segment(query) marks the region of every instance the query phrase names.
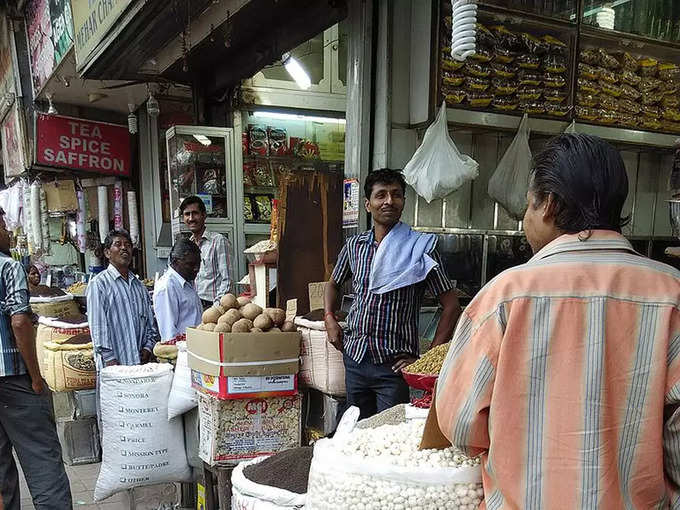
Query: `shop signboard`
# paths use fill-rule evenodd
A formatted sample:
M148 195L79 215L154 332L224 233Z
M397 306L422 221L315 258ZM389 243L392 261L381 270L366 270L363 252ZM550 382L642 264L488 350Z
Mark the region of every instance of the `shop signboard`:
M54 71L59 65L71 47L73 40L73 22L69 0L30 0L25 10L30 59L30 64L34 96L37 97ZM82 3L88 4L86 0Z
M101 42L132 0L71 0L75 33L74 43L75 43L76 65L79 72L88 61L96 47Z
M131 171L131 149L127 126L118 125L62 116L38 114L36 118L36 144L35 159L37 164L53 167L59 167L108 175L129 176Z
M356 179L345 179L343 184L343 228L355 228L358 226L359 212L359 200L360 190L359 181Z
M23 121L18 102L15 102L9 112L3 120L1 126L2 155L3 161L5 178L8 179L22 174L27 169L25 153L25 132L23 128Z

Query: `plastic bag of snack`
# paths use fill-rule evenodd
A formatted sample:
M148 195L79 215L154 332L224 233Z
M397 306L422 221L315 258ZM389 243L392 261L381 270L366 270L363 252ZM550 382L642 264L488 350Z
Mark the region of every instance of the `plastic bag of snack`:
M491 80L492 86L492 91L495 95L500 96L507 96L513 94L517 91L518 85L516 81L512 80L507 80L495 78Z
M643 93L641 97L641 101L642 105L647 106L652 105L656 105L660 103L663 97L663 93L659 90Z
M565 117L569 112L571 108L567 105L558 103L546 103L545 106L546 114L555 117Z
M502 48L497 45L494 48L494 62L506 64L511 64L514 60L517 54L517 53L506 48Z
M537 72L529 70L521 70L518 74L519 85L538 86L542 83L543 77L542 73Z
M575 110L577 118L588 121L595 121L599 116L599 110L595 108L588 107L582 106L576 106Z
M270 221L272 212L272 197L269 195L256 195L255 198L258 214L258 219L262 221Z
M446 72L447 71L457 71L463 67L463 62L456 61L449 58L443 57L441 63L442 71Z
M647 130L659 130L662 125L658 118L652 117L642 117L640 120L640 127Z
M493 95L489 93L482 91L469 91L467 95L468 104L472 107L477 108L484 108L488 107L493 99Z
M513 66L508 64L504 64L499 62L493 62L491 65L492 71L492 75L497 78L511 79L515 77L517 73L517 69Z
M638 90L643 94L650 92L657 89L661 87L662 83L661 81L655 78L651 77L645 77L640 80L640 82L638 86Z
M520 34L520 37L524 47L524 51L539 57L544 55L548 52L550 47L548 43L544 40L538 38L528 33L524 32Z
M281 128L268 127L269 151L270 156L283 156L288 154L289 150L286 130Z
M493 54L491 49L485 47L477 46L475 53L470 56L470 58L477 61L482 63L486 63L490 62L493 58Z
M249 146L250 154L255 155L268 156L269 146L267 135L267 131L265 127L256 125L251 125L249 128Z
M617 73L611 70L601 67L599 68L597 68L598 76L600 81L608 82L609 83L614 84L618 83L619 77Z
M595 95L600 93L601 89L598 83L594 81L579 77L577 80L578 90L581 92Z
M618 85L607 82L603 80L600 80L599 85L603 94L607 94L619 98L622 94L622 90Z
M544 73L543 78L543 83L546 88L561 88L566 86L566 80L564 76L560 74L550 73Z
M639 67L638 71L641 76L646 77L652 77L658 75L658 62L656 59L649 57L644 57L638 60Z
M251 161L249 162L243 161L243 184L246 186L256 186L255 173L255 163Z
M600 101L598 95L579 91L576 95L576 102L579 106L592 108L598 106Z
M495 37L489 29L480 23L476 23L476 41L478 45L487 48L492 48L497 42Z
M661 115L662 119L671 121L676 122L680 122L680 111L672 108L661 108Z
M545 106L543 102L537 101L533 101L520 101L519 108L522 111L528 114L533 114L531 115L540 114L545 114Z
M567 95L565 91L561 89L556 89L546 88L544 92L544 96L545 100L549 103L555 103L559 104L563 103L567 99Z
M255 215L252 200L252 195L244 195L243 209L244 219L246 221L254 221L257 219Z
M578 76L585 79L590 80L598 80L599 76L598 68L581 62L578 65Z
M254 175L257 186L273 186L273 181L268 161L258 161L256 165Z
M618 124L624 127L631 128L635 128L639 125L639 121L638 116L626 113L619 112L618 117Z
M619 100L613 96L605 94L600 94L600 104L601 108L610 111L615 111L619 110L620 106L619 104Z
M526 69L535 70L539 68L541 63L541 58L537 55L529 53L520 53L515 59L514 63L521 69Z
M680 88L680 83L673 81L666 81L661 84L660 89L664 95L668 96L677 94Z
M465 87L467 91L474 92L483 92L489 89L490 85L490 80L482 78L472 77L468 77L465 81Z
M593 48L587 48L580 51L579 58L580 62L583 62L592 66L596 66L599 65L599 56L597 50Z
M656 106L647 105L643 105L641 108L641 113L643 116L655 119L658 119L659 115L659 108Z
M679 108L680 106L680 98L676 95L664 95L661 102L661 106L667 108Z
M676 134L676 133L680 133L680 122L674 122L666 120L662 120L664 121L661 121L661 129L668 132Z
M642 78L636 74L632 71L625 69L619 74L619 81L626 84L634 87L640 84Z
M489 65L468 60L465 63L464 68L465 74L472 77L483 78L489 77L491 73L491 69Z
M603 124L610 125L617 123L617 112L601 109L599 109L597 121Z
M442 74L442 84L457 87L462 85L465 79L465 76L456 72L448 71L444 71Z
M520 86L517 91L517 97L522 101L537 101L541 96L544 90L542 87L527 85L524 86Z
M638 60L629 53L624 51L621 56L621 63L623 70L631 72L636 73L639 67Z
M543 70L547 72L554 73L562 73L566 72L567 68L567 62L565 57L558 55L551 54L543 57Z
M632 114L636 115L640 113L641 106L636 102L626 98L621 98L618 103L621 111Z
M567 44L556 38L552 36L548 35L544 35L542 39L548 44L548 51L551 53L560 55L567 56L568 52L568 48Z
M505 96L501 97L495 97L492 101L492 108L496 110L503 111L511 111L516 110L518 106L518 101L516 97L510 96Z
M598 48L597 51L600 65L608 69L618 69L621 65L620 63L613 55L609 54L606 50L602 48Z
M496 25L489 27L489 29L495 37L497 47L503 47L515 52L521 51L523 46L520 37L515 33L509 30L504 25Z
M467 92L463 89L459 89L453 88L445 91L445 95L444 95L446 103L453 105L459 105L465 100Z
M659 64L658 69L658 74L659 78L665 81L670 80L675 80L680 78L680 67L673 63L668 62L664 62Z
M619 86L621 93L621 97L632 101L636 101L641 95L639 91L634 87L630 85L624 83Z

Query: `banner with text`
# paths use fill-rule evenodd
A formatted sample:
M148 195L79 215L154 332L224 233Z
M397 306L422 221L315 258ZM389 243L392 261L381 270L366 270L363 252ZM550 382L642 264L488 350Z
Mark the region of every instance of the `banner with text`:
M110 175L129 176L131 169L131 156L130 141L127 126L123 126L68 117L38 114L36 122L36 163L48 166L65 168Z

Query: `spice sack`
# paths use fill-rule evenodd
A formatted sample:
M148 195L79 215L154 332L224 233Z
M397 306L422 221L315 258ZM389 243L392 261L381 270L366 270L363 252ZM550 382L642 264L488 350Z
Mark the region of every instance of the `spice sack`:
M134 487L171 482L191 481L191 470L187 461L184 442L183 425L181 416L168 421L168 401L173 377L171 365L151 363L140 366L117 366L105 367L100 374L100 391L102 427L102 463L94 494L95 501L100 501L119 491Z

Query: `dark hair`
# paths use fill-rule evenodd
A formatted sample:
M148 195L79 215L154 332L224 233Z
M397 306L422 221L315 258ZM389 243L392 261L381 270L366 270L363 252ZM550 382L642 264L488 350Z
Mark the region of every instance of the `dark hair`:
M622 210L628 194L628 179L624 163L618 151L611 145L598 137L580 134L562 134L550 140L542 151L534 158L529 187L540 204L551 194L553 198L555 222L556 227L568 233L575 233L587 230L602 229L620 232L622 227L628 223L629 217L622 217Z
M199 210L203 215L207 214L207 210L204 202L197 196L193 195L188 197L181 202L179 209L181 214L183 214L185 209L190 205L196 204L199 208Z
M199 248L196 243L185 238L179 238L175 243L172 248L169 256L169 260L171 264L177 262L191 254L195 255L200 258L201 253Z
M132 240L130 235L127 231L123 230L111 230L107 235L104 241L104 249L110 249L112 246L115 238L123 238L132 244Z
M397 170L386 168L382 168L369 173L365 180L364 187L365 197L370 199L373 186L378 183L383 184L394 184L396 183L400 185L404 194L406 193L406 183L401 170Z

